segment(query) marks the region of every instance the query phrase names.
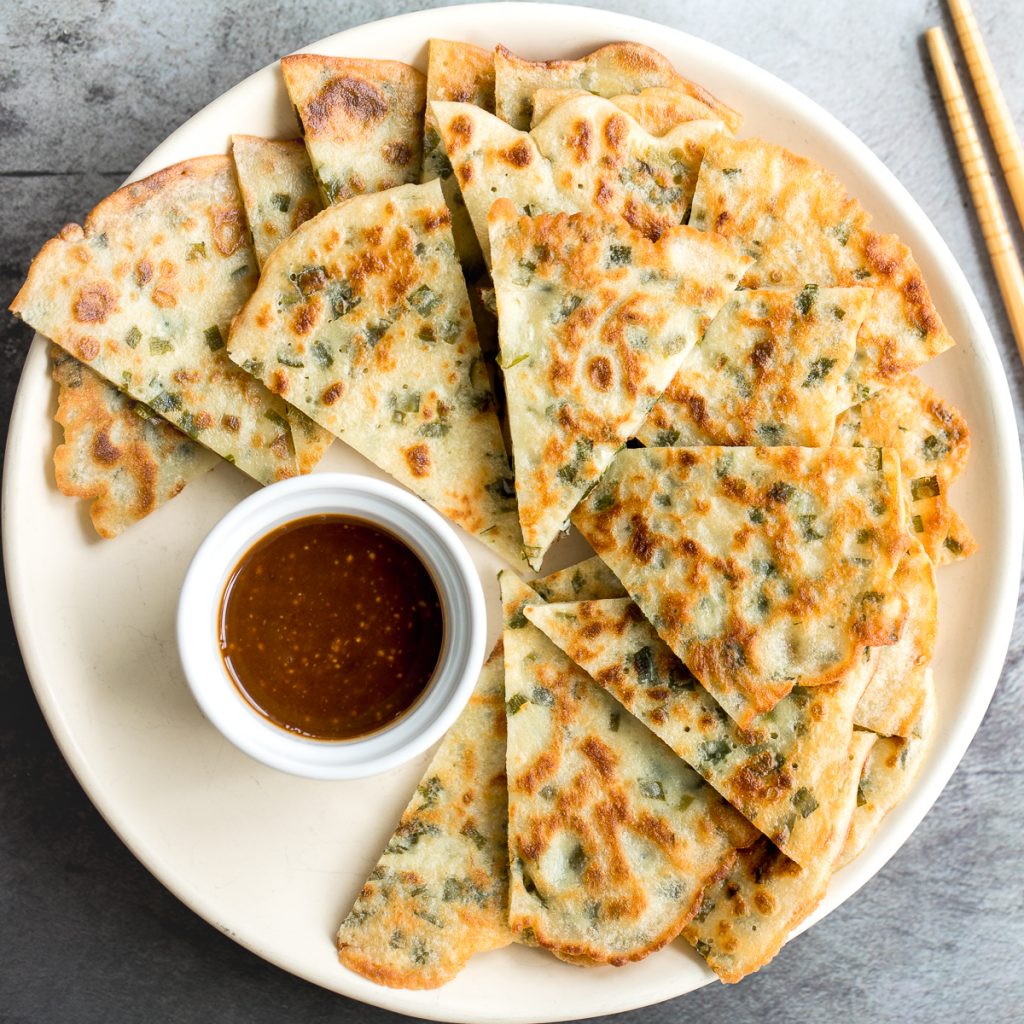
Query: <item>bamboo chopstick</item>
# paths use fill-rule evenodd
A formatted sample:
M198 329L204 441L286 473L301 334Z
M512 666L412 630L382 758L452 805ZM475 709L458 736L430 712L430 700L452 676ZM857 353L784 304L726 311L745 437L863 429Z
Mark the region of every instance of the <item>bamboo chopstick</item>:
M1010 112L972 10L968 0L948 0L953 20L987 125L1020 221L1024 225L1024 148L1015 129Z
M930 54L944 100L954 139L1009 318L1020 355L1024 361L1024 278L984 154L942 29L935 27L926 33Z

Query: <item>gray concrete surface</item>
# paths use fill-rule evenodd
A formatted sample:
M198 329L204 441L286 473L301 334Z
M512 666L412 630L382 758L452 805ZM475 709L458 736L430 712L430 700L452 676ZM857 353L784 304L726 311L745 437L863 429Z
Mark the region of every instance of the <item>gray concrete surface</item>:
M70 775L35 705L5 611L0 625L0 1022L25 1022L371 1022L401 1020L302 983L237 946L168 895L109 830ZM1024 805L1020 764L1024 631L1018 621L1003 678L976 741L940 800L908 843L876 878L828 920L791 944L768 968L736 987L712 986L685 998L616 1017L624 1024L666 1024L677 1021L976 1021L993 1024L1024 1019ZM261 3L178 0L134 4L121 0L4 0L0 7L4 59L0 69L0 302L6 308L38 246L65 222L80 218L174 128L222 91L281 54L345 27L418 6L409 2ZM951 145L921 41L922 30L948 18L935 0L863 0L855 4L646 0L604 0L605 5L685 29L751 59L809 94L851 127L895 172L934 220L969 277L996 335L1020 409L1024 380ZM1013 0L975 0L979 16L1019 126L1024 130L1024 76L1019 59L1024 6ZM6 425L30 331L0 316L0 424Z

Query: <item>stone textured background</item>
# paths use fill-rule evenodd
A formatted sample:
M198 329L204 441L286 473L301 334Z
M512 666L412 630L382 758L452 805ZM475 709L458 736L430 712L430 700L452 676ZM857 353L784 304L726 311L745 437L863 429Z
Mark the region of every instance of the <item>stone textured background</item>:
M80 790L51 739L28 685L6 609L0 617L0 671L4 683L0 723L0 1022L209 1021L398 1022L401 1018L318 989L258 959L206 924L161 887L111 832ZM769 967L735 987L713 985L676 1001L618 1016L622 1024L665 1024L676 1021L952 1021L1007 1022L1024 1018L1024 807L1020 761L1024 633L1019 620L1003 677L983 726L941 799L909 841L877 877L827 920L790 944ZM7 307L39 245L67 221L78 220L179 124L237 81L284 53L354 24L418 8L411 2L258 3L181 0L132 4L123 0L0 0L0 208L4 222L0 264L0 305ZM861 0L857 3L602 0L607 6L675 26L743 55L807 93L854 130L904 182L946 238L981 301L1009 370L1019 418L1024 378L944 120L920 33L949 19L936 0ZM1014 0L975 0L983 30L1019 127L1024 131L1024 74L1018 53L1024 33L1024 5ZM4 434L30 331L0 315L0 420Z

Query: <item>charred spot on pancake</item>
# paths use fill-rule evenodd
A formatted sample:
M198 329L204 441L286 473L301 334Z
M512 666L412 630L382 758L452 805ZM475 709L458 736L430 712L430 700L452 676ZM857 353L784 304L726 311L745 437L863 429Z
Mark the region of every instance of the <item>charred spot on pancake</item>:
M307 130L317 135L329 128L336 110L341 109L352 119L365 125L382 120L388 113L388 104L383 91L364 79L348 76L331 78L306 105L303 118Z
M73 304L73 312L75 319L81 323L105 323L117 302L112 289L106 282L96 282L85 286L80 290Z
M404 455L408 466L413 475L417 477L423 477L429 474L431 465L429 451L426 445L421 443L404 450Z

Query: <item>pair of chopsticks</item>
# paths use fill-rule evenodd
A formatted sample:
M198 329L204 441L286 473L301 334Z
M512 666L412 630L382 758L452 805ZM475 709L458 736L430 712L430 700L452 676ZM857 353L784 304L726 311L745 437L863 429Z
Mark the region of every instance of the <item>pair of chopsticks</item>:
M1019 351L1024 361L1024 276L1007 225L1006 219L943 31L937 26L926 33L929 50L962 166ZM949 0L950 9L967 65L1019 219L1024 225L1024 152L973 13L967 0Z

